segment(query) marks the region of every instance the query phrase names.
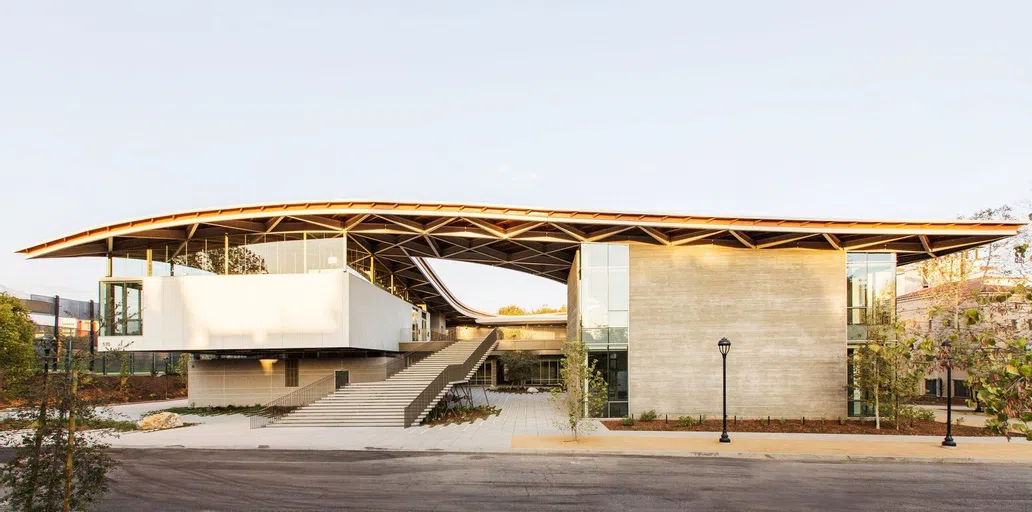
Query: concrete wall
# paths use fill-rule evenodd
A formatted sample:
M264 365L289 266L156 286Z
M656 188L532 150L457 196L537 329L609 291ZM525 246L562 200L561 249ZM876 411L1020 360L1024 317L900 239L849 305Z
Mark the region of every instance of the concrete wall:
M263 365L262 360L251 359L191 360L188 369L188 398L190 405L199 407L236 405L241 406L263 404L307 385L340 369L349 369L351 382L364 382L363 375L370 374L367 370L387 362L389 358L326 358L322 359L300 359L298 371L299 377L298 387L285 387L285 360L277 360Z
M670 247L633 245L630 249L630 307L629 400L632 414L655 408L659 414L719 415L721 411L721 359L716 342L726 336L733 344L728 359L728 414L749 417L836 417L846 415L846 301L844 252L797 249L738 249L715 246Z
M340 348L344 347L396 351L403 333L411 333L411 305L354 275L341 272L322 272L305 274L143 277L142 336L102 336L98 342L101 351L122 347L134 351L181 351Z
M580 251L578 250L574 258L568 278L567 285L567 340L579 339L580 317L579 302L580 270Z

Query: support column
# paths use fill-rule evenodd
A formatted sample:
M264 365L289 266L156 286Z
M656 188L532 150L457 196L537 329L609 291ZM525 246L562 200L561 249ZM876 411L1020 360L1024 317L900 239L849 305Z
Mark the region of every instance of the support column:
M149 248L146 251L146 276L150 277L153 276L153 250Z
M224 255L223 274L228 276L229 272L229 239L228 234L224 234Z

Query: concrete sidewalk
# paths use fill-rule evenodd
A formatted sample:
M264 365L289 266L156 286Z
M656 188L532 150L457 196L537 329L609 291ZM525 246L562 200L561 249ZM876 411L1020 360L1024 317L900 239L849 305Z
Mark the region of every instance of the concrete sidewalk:
M940 447L941 437L878 435L732 433L732 444L721 444L717 440L720 434L708 432L666 432L610 431L596 422L596 429L577 443L569 442L570 436L556 427L557 416L547 394L506 394L477 390L474 394L477 403L488 401L502 410L498 416L465 424L433 427L399 428L374 427L360 428L311 427L249 429L249 419L242 415L208 416L183 415L184 421L199 425L163 431L126 433L110 440L112 446L120 448L275 449L292 450L387 450L498 453L578 452L680 456L840 461L879 460L939 462L983 462L1032 464L1032 442L986 437L957 437L957 448ZM152 410L182 405L182 400L112 407L113 412L130 417Z

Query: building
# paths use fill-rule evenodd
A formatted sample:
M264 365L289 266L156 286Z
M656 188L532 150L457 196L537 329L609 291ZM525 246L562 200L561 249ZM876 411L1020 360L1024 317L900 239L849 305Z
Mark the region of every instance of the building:
M497 369L477 370L506 344L499 320L461 305L424 260L449 259L515 269L568 285L565 335L559 321L552 325L554 337L583 339L611 388L605 415L616 417L652 409L668 415L721 413L721 358L715 343L724 336L732 341L727 377L729 414L750 417L838 417L852 407L847 387L850 346L866 342L869 325L892 321L897 266L1015 236L1023 222L907 222L700 216L561 210L435 203L340 202L279 204L168 214L100 227L23 249L28 257L103 257L108 262L99 297L105 323L100 350L128 344L136 351L181 351L218 358L192 361L189 398L197 404L260 404L346 369L355 394L395 397L404 409L404 424L413 424L446 385L468 379L497 382ZM410 365L410 350L436 351L415 369L393 373L392 365ZM534 346L543 353L557 350L559 338ZM445 348L442 337L463 340Z
M1022 337L1027 338L1032 334L1032 306L1024 293L1012 293L1026 282L1023 278L984 275L951 285L945 284L919 289L896 297L899 322L909 331L934 339L944 339L954 320L949 306L955 303L962 316L970 308L979 307L985 314L984 322L990 324L995 331L1012 338ZM967 382L968 372L963 367L952 370L952 382L947 381L947 372L941 369L933 370L926 375L919 391L926 396L945 397L950 393L958 398L972 398L972 392ZM993 300L997 296L1002 300Z

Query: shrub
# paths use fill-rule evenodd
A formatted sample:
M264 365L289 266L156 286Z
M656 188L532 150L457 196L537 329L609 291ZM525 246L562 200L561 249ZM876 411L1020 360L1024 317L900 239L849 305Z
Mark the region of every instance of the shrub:
M623 426L633 426L635 422L634 418L632 417L625 417L627 418L623 418L622 422Z
M691 416L680 416L676 421L676 426L684 428L690 428L694 427L696 423L696 419Z
M653 421L657 419L657 412L653 409L643 412L639 416L640 421Z

